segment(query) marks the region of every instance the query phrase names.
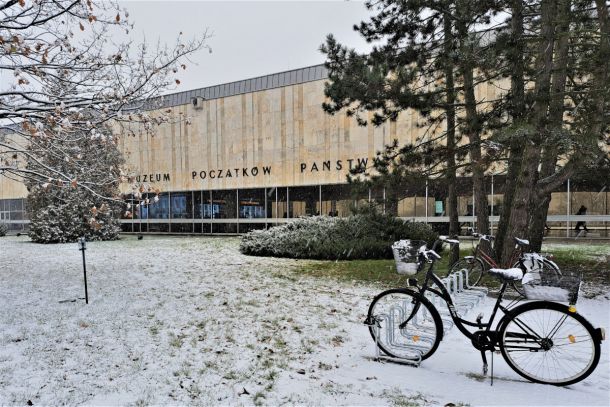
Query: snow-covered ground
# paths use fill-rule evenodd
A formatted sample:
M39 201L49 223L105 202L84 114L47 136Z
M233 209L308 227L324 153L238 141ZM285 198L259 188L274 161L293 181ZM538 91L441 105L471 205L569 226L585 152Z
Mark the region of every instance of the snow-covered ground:
M363 321L370 300L379 290L374 287L303 277L292 271L298 260L247 257L239 254L236 238L145 237L142 242L130 237L118 242L89 243L87 252L90 303L64 301L83 296L81 255L75 244L37 245L19 237L0 238L0 405L57 405L240 404L403 405L459 403L477 405L609 405L610 396L609 342L602 344L602 359L596 371L585 381L566 388L528 383L510 370L499 354L494 358L496 379L493 386L482 376L480 355L455 328L442 342L437 353L418 368L375 362L373 345ZM610 328L610 299L582 299L577 309L595 325ZM481 308L491 308L491 298Z

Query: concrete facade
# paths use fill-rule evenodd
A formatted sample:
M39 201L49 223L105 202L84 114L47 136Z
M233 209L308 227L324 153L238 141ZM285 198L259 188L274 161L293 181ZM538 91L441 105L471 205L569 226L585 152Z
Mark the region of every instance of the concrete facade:
M378 126L359 126L355 119L339 114L331 116L323 112L324 86L327 76L324 66L319 65L231 83L177 93L156 100L156 108L146 113L153 116L170 111L171 121L146 131L143 125L133 123L114 127L119 139L119 146L126 159L128 173L133 176L135 182L121 185L122 192L129 194L134 184L143 184L164 193L186 193L184 204L191 207L181 218L205 218L206 209L195 210L195 205L214 205L215 196L206 197L207 191L223 196L222 191L260 189L260 195L250 194L262 209L265 194L264 217L276 219L319 213L343 216L349 213L349 206L355 201L342 190L333 191L334 186L344 185L350 168L371 163L377 152L396 138L402 146L434 135L418 124L419 116L415 111L404 112L397 120ZM608 215L609 190L591 192L578 192L571 195L569 205L566 192L554 193L548 215L561 216L575 213L582 204L588 207L588 214ZM442 197L418 192L403 199L398 206L398 216L425 219L444 216ZM27 191L22 183L0 176L0 202L27 197ZM466 187L459 198L459 215L468 215L472 208L472 194ZM488 100L497 100L501 87L483 84L476 91ZM238 192L231 200L237 201L224 218L239 218L241 202ZM495 195L489 195L489 201L496 209L502 203L500 178ZM359 199L380 198L384 191L376 191ZM277 188L284 188L286 192L271 198L270 192ZM201 97L196 108L191 101L197 97ZM275 201L267 208L268 200ZM147 222L153 217L147 213ZM292 192L287 188L298 188ZM309 189L300 191L301 186Z

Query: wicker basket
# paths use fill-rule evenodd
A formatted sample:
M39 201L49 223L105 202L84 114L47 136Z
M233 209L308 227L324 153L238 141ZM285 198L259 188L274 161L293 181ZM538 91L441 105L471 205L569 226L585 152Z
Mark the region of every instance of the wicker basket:
M401 240L396 242L392 246L393 254L395 259L397 272L404 275L414 275L420 270L419 255L419 251L422 246L426 246L426 242L417 240Z
M564 274L558 278L541 278L540 274L532 273L526 273L522 281L522 284L525 296L528 300L542 300L560 302L566 302L570 304L576 304L579 294L582 278L580 274Z

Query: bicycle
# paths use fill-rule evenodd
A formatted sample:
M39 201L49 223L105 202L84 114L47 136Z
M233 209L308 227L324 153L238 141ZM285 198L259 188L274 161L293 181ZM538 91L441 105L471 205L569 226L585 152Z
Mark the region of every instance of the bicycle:
M438 240L430 251L423 245L417 251L416 273L422 271L429 264L423 284L418 287L416 279L409 279L408 287L387 290L376 296L370 305L365 323L380 350L392 358L417 360L421 362L434 354L443 338L444 332L440 313L425 294L438 296L447 306L452 322L462 334L469 338L474 348L480 351L483 362L483 373L487 373L487 360L485 352L500 350L507 363L516 373L533 382L557 385L569 385L583 380L595 370L600 358L600 342L606 338L604 328L595 328L584 317L577 313L574 305L577 299L580 282L572 281L568 291L570 305L545 300L529 302L514 306L520 299L511 301L507 306L502 305L503 296L509 284L523 277L522 269L490 269L487 273L500 279L502 284L489 320L483 322L483 315L479 314L474 322L460 317L453 299L441 280L434 272L434 265L440 257L434 250L439 242ZM504 314L493 330L492 327L499 311Z
M504 265L500 265L483 247L482 242L486 242L489 246L494 239L492 235L473 233L473 237L478 238L478 242L473 250L473 254L460 259L451 266L449 273L462 269L467 269L469 274L468 287L476 286L489 268L500 268L504 267L519 268L522 264L526 265L524 272L535 270L542 278L552 280L559 280L561 276L561 272L557 264L547 257L534 253L526 253L529 246L529 240L514 237L515 247L509 259ZM511 287L523 297L524 293L519 280L512 283ZM523 262L525 254L531 255L528 261L535 264L527 265Z

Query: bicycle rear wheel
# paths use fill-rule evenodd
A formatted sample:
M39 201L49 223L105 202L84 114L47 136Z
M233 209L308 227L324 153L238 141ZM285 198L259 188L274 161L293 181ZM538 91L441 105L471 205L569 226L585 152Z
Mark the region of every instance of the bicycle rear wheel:
M583 380L593 372L600 360L600 341L593 326L583 317L575 312L570 312L567 305L545 301L537 301L524 304L514 309L508 314L499 331L499 343L502 354L509 366L517 373L530 381L561 386L572 384Z
M371 335L382 352L392 357L406 359L418 359L420 355L422 360L428 358L435 352L443 335L441 318L435 307L423 296L416 292L405 289L391 289L380 294L373 300L369 308L367 319ZM407 321L403 328L399 326Z
M471 256L468 258L463 258L459 260L452 265L449 274L464 269L468 271L468 287L476 286L481 279L485 271L485 268L481 260L480 260Z

